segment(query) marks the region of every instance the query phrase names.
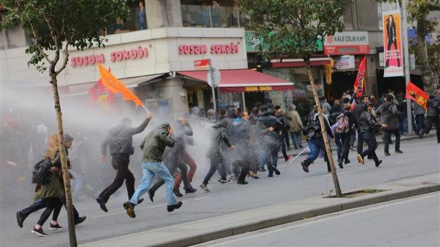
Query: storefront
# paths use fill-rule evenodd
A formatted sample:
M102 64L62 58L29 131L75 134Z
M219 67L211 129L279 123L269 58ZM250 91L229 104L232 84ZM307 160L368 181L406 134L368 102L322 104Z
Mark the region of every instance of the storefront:
M352 89L356 78L359 66L363 58L367 55L367 63L366 86L365 90L366 94L373 94L376 90L376 79L374 59L374 54L370 56L370 49L369 45L368 32L338 32L331 36L326 36L324 39L324 54L330 56L334 61L332 69L331 80L326 80L325 93L328 99L340 99L343 93L348 90Z
M219 109L225 108L229 106L232 106L250 109L253 107L255 98L253 97L248 98L248 94L253 95L258 95L257 100L262 101L264 98L264 93L270 93L284 91L294 91L294 86L292 82L286 82L285 80L249 69L243 69L241 70L220 70L220 75L221 79L216 92L217 105ZM207 71L186 71L184 72L178 72L184 81L190 81L186 83L190 98L189 103L191 105L198 106L202 109L209 109L213 107L212 89L207 84ZM197 94L197 97L192 96Z

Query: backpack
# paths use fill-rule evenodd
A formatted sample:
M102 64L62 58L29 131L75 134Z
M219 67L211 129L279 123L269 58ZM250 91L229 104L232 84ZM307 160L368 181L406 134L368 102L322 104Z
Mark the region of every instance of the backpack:
M318 115L312 114L314 115L310 116L307 127L307 137L310 138L318 139L322 137L321 129L320 124L318 117Z
M349 120L347 116L346 115L342 115L344 116L340 116L337 120L338 122L338 126L336 128L336 132L340 134L344 134L349 132L350 128L349 124Z
M36 163L34 166L32 174L32 182L35 183L42 185L48 184L50 181L51 172L50 169L51 163L50 159L45 158Z

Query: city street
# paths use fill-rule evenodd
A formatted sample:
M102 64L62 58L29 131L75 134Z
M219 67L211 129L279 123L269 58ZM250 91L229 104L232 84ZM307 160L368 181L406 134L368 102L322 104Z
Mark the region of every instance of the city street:
M301 156L291 164L286 164L280 160L279 167L282 175L268 178L266 173L260 173L260 179L247 178L249 185L238 185L233 182L221 185L215 178L209 186L211 193L202 192L199 186L208 167L199 161L199 168L193 182L194 187L199 189L195 194L185 195L180 199L184 202L182 208L172 213L167 213L166 208L163 187L156 194L154 203L150 202L146 196L145 201L136 208L136 219L128 218L121 204L127 200L125 188L121 188L118 194L110 199L107 205L109 212L103 213L94 199L85 197L74 203L81 215L87 215L87 220L76 228L77 242L81 244L99 240L163 227L261 207L296 201L306 198L329 195L333 189L332 175L327 173L326 166L322 159L318 159L310 167L310 173L305 174L298 163L305 157ZM401 142L402 155L391 152L391 156L384 157L382 144L377 151L379 157L383 162L380 168L375 168L374 163L368 159L365 165L359 165L356 160L355 151L350 153L351 163L342 170L338 169L338 176L342 191L351 191L386 182L435 173L439 173L440 161L439 147L434 138L425 138L406 141ZM69 243L66 214L63 209L60 218L60 222L65 228L53 233L48 229L48 223L43 227L50 235L46 237L37 237L30 232L41 212L37 212L27 218L22 229L17 226L15 212L31 203L31 197L26 204L22 202L14 207L1 208L1 235L2 245L9 246L33 246L37 245L52 246L65 246ZM315 238L318 234L313 231L307 231L303 237ZM432 217L438 218L438 212L434 211ZM136 178L138 183L141 174L137 174ZM131 166L139 165L133 162Z
M415 197L408 198L340 212L262 230L196 245L195 247L208 246L212 247L275 246L306 246L310 247L329 246L347 247L358 246L402 246L435 247L440 245L440 221L440 193L436 192Z

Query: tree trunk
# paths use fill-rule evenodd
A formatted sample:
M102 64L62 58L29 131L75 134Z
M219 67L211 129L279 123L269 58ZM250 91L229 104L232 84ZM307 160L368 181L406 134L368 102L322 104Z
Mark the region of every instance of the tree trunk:
M422 74L422 76L424 87L424 91L430 93L434 92L435 88L432 82L433 76L430 66L427 52L427 48L426 39L421 37L419 36L421 35L417 35L418 42L417 45L417 50L419 62Z
M304 59L307 65L307 70L315 102L316 105L318 109L318 115L323 138L325 144L327 157L329 160L330 165L334 184L337 197L342 197L342 194L339 182L336 171L332 154L330 147L329 139L327 133L324 121L323 112L317 93L317 91L313 82L313 77L312 70L310 64L310 60Z
M64 185L65 193L66 207L68 219L69 238L71 247L77 247L77 243L73 213L73 206L72 201L70 180L68 168L67 163L67 156L66 152L64 135L63 130L62 114L60 101L57 83L56 73L51 69L50 74L52 86L54 101L55 108L56 112L57 125L59 138L59 145L60 155Z

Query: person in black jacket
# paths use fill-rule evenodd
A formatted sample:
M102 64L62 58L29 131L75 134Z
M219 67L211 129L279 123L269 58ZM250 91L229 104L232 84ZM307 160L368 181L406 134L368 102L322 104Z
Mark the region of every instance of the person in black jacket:
M280 176L280 172L277 167L278 157L278 152L281 146L280 137L281 133L282 125L274 115L273 117L273 111L265 105L259 106L259 114L257 119L257 123L261 126L260 132L262 133L261 136L262 145L266 148L263 164L267 164L268 170L268 177L273 177L273 173Z
M223 155L221 151L224 149L224 145L231 149L237 148L233 145L231 145L226 135L226 131L228 126L228 122L225 118L223 120L213 125L214 131L212 138L212 145L208 152L208 157L210 160L210 168L203 181L200 187L207 192L210 191L207 186L211 178L217 169L218 168L221 175L220 183L225 183L229 180L226 180L226 163Z
M250 137L251 125L248 120L247 112L242 110L241 108L237 108L236 113L237 117L236 118L229 127L228 131L230 136L229 140L237 146L237 147L232 154L233 161L232 165L234 174L237 176L237 183L243 185L249 183L245 179L248 174L250 165L252 160L250 146Z
M373 107L372 103L368 102L365 105L365 110L362 112L358 122L359 126L359 131L362 138L367 144L368 148L361 153L357 155L357 159L360 164L364 164L364 157L370 154L375 163L375 166L378 167L382 162L382 160L379 160L375 152L377 145L375 134L376 129L380 127L385 128L388 126L385 124L380 125L371 113Z
M353 113L350 110L350 105L347 105L344 110L345 111L341 114L347 116L348 120L348 133L340 133L342 150L341 158L338 162L339 167L342 168L343 166L343 162L346 164L350 163L350 161L348 158L350 147L350 138L354 133L355 135L355 131L358 127L358 124L355 118Z
M120 124L110 129L107 137L102 144L102 157L103 163L107 161L106 153L108 145L109 146L112 159L112 165L116 172L116 176L112 183L100 193L96 200L104 212L108 212L106 204L112 194L116 192L122 185L125 179L128 196L129 200L132 197L135 191L134 187L135 179L128 166L129 166L130 157L134 151L134 147L132 146L133 140L133 135L140 133L145 129L152 117L152 113L148 112L145 120L136 128L131 127L131 120L125 117Z
M427 113L427 118L425 126L425 128L421 130L419 134L419 138L423 138L424 135L429 133L431 129L433 124L435 125L437 138L437 142L440 143L440 125L439 121L440 109L440 89L437 89L437 95L430 95L430 96L427 103L428 108Z
M307 127L308 132L307 135L308 146L310 150L308 156L305 160L300 163L302 167L304 172L308 173L309 171L308 167L310 166L319 155L320 151L324 151L324 158L327 162L328 173L332 171L331 170L329 159L328 159L325 145L323 137L323 133L318 117L318 110L315 105L314 109L309 116L309 119ZM335 137L332 131L327 118L325 114L323 114L325 128L327 133L333 141Z

